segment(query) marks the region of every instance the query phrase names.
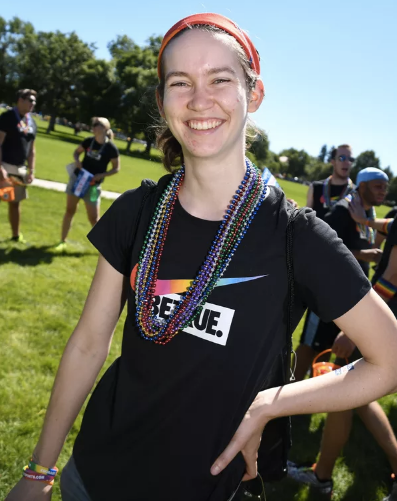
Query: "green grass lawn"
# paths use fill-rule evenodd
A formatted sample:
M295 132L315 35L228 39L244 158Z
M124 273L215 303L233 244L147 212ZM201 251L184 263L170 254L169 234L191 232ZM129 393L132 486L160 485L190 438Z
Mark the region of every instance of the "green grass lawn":
M21 468L26 462L37 440L56 370L65 344L79 318L97 260L97 254L85 237L89 227L83 204L79 207L70 236L71 244L65 254L57 255L51 247L58 242L65 201L65 194L35 188L29 188L30 200L23 203L22 232L30 245L11 244L7 240L9 231L5 204L0 204L0 280L2 284L0 295L0 344L0 499L4 499L9 489L20 477ZM389 471L387 460L358 420L350 440L335 470L335 501L380 501L387 490ZM75 142L72 130L57 126L58 133L48 136L43 133L44 121L37 140L37 164L38 178L66 181L65 165L71 160ZM318 450L325 415L294 417L294 444L291 454L291 459L314 460ZM158 178L163 172L160 164L130 156L122 155L122 173L106 180L105 188L121 192L138 185L143 177ZM279 484L268 487L268 501L313 501L317 499L306 489L286 480ZM304 206L306 187L295 183L281 182L286 194ZM81 419L80 414L67 440L58 464L62 468L68 459ZM123 318L119 323L105 370L111 362L120 352ZM397 410L394 397L385 397L381 401L393 424L397 425ZM60 500L57 481L52 499ZM295 345L299 339L302 323L294 335ZM110 201L102 200L102 211L109 207ZM377 213L383 215L387 209L382 207Z

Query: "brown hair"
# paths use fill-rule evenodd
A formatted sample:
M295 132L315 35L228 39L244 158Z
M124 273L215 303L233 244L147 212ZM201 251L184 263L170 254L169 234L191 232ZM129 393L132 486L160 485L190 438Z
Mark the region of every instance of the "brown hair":
M165 168L168 172L172 172L184 162L182 147L172 133L164 119L160 118L158 125L155 126L157 147L162 151L162 161ZM219 28L209 25L192 25L177 34L169 43L169 45L180 36L188 29L198 29L202 31L210 33L217 37L222 37L236 52L244 72L248 91L252 91L255 87L258 77L256 73L251 67L246 54L243 48L235 38L225 31ZM256 138L258 131L254 124L249 120L247 124L246 139L247 147ZM157 87L157 91L162 102L164 97L165 77L164 70L163 57L161 61L160 77L160 81Z
M37 93L35 90L31 89L21 89L17 91L16 97L17 101L21 98L21 99L25 99L33 95L35 97L37 97Z
M351 146L347 144L341 144L343 145L339 145L338 147L333 149L331 153L331 159L334 160L335 160L337 151L341 148L343 148L347 149L352 150Z

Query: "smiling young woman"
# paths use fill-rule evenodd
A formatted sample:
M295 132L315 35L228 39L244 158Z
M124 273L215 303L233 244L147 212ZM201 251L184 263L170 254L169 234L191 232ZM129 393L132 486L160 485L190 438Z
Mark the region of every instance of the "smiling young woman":
M62 474L61 487L63 500L227 501L244 499L244 488L239 488L240 482L257 477L256 455L264 428L272 419L293 414L333 411L356 407L394 390L397 384L394 354L397 349L397 323L377 294L373 293L357 262L331 229L309 209L300 212L294 223L293 259L295 299L291 317L295 327L307 305L326 321L334 320L359 347L364 357L339 376L333 374L277 388L271 377L276 362L286 346L288 284L286 258L286 236L291 206L280 189L265 186L258 169L244 157L248 114L257 110L263 99L259 57L249 37L229 19L216 14L198 14L181 20L165 35L159 57L158 107L167 126L158 137L168 174L151 191L143 187L125 192L108 210L88 236L101 255L81 319L67 344L57 375L41 436L26 474L34 477L40 463L48 481L65 439L108 354L112 334L127 298L128 302L122 352L98 384L88 404L72 456ZM8 501L42 499L50 495L51 485L23 478L9 495ZM342 278L350 286L341 292L340 283ZM248 499L264 499L264 493L258 493Z

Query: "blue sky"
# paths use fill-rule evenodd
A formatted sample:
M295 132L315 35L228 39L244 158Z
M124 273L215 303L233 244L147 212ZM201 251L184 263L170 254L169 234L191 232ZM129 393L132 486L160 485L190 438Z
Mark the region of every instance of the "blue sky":
M149 2L99 0L95 2L40 0L36 3L20 0L16 2L2 2L1 15L6 19L16 16L33 23L36 29L45 31L58 30L65 32L75 31L85 42L93 42L97 45L96 57L108 58L107 43L119 34L126 34L139 44L143 44L151 34L164 34L172 24L184 16L198 12L216 12L230 17L249 33L261 55L262 76L266 89L266 99L260 110L251 117L268 133L272 150L277 152L290 147L303 149L316 156L324 143L330 146L346 142L352 144L354 156L367 149L373 149L380 158L382 167L390 166L397 175L396 139L397 135L397 33L395 25L397 17L397 0L260 0L251 3L234 0L202 0L167 1L153 0Z

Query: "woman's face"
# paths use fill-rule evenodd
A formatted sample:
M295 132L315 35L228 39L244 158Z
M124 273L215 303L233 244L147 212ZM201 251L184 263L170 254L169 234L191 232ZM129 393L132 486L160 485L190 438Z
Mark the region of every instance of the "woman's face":
M213 34L194 29L188 30L170 44L165 51L163 58L165 82L163 103L160 103L160 108L174 136L180 143L186 160L190 157L201 158L223 157L222 153L241 152L245 142L245 128L248 111L252 111L248 105L248 94L244 72L237 55L231 47L223 41L223 37L216 38Z

